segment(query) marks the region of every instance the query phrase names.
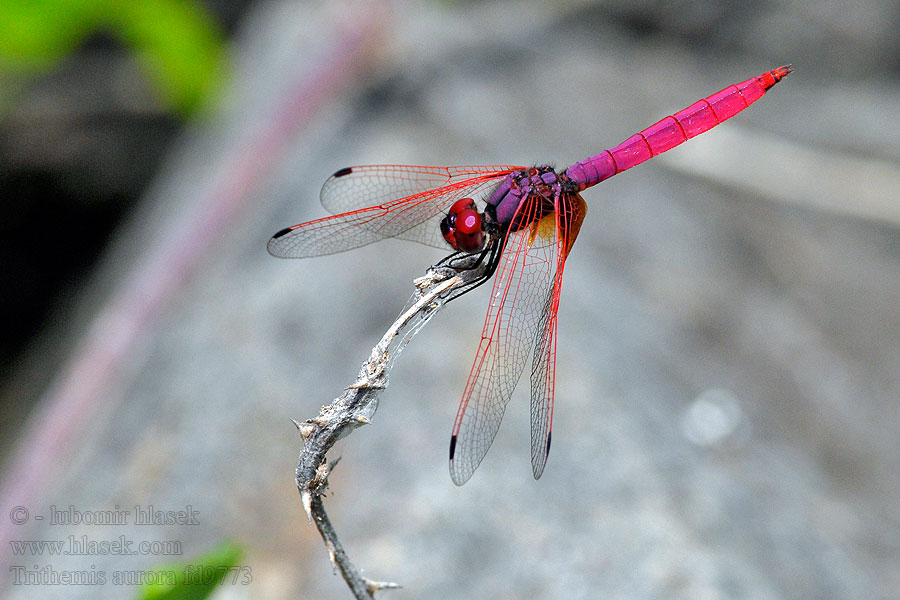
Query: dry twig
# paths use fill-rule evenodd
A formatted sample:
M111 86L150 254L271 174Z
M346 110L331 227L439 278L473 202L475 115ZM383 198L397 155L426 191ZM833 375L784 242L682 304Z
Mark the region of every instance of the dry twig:
M369 358L362 366L356 381L328 406L323 406L318 416L301 423L294 421L304 441L304 447L298 459L296 480L304 508L310 521L315 523L326 545L333 565L338 569L357 599L372 599L377 590L400 587L395 583L374 581L363 577L349 560L325 511L321 497L328 485L328 475L338 461L327 463L325 459L327 452L337 440L350 434L355 428L369 423L377 408L378 394L387 387L389 371L400 352L411 339L453 294L483 276L486 264L475 264L475 257L471 257L468 268L432 267L426 275L414 281L416 290L404 310L373 349Z

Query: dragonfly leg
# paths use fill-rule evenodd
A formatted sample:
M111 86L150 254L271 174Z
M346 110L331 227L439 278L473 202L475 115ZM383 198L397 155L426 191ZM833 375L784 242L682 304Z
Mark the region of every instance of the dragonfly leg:
M435 266L445 266L453 269L457 271L465 271L478 268L490 250L488 247L476 254L460 251L454 252L438 262Z
M435 266L447 266L452 268L456 268L452 263L465 256L467 256L470 254L460 251L456 251L445 257L435 264Z
M460 270L466 270L479 268L486 261L483 274L471 282L457 290L448 297L448 302L478 287L487 281L491 279L499 264L504 244L504 238L500 238L491 243L482 251L478 255L474 262L463 266L455 266L452 262L467 258L472 258L472 254L459 253L455 253L444 259L451 268L456 268Z

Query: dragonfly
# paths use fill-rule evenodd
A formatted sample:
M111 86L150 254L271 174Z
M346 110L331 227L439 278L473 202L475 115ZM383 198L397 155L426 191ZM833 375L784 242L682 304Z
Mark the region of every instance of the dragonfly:
M580 192L705 132L747 108L793 70L788 64L722 89L661 120L611 148L559 171L547 165L527 167L510 165L441 167L400 165L372 165L341 168L324 183L319 199L332 215L277 231L268 242L268 252L276 257L305 258L346 251L388 238L399 238L454 251L446 264L454 265L453 257L475 258L459 268L483 267L485 273L460 292L464 293L495 277L479 345L464 389L451 434L450 449L450 474L454 483L461 486L475 473L495 438L508 402L531 356L531 459L534 478L540 479L549 456L553 418L558 312L564 266L588 210Z

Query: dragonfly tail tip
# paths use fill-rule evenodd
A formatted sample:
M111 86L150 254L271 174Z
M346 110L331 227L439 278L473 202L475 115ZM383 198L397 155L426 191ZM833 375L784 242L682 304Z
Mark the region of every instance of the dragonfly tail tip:
M776 79L776 81L781 79L793 72L792 64L788 64L777 68L773 70L773 74Z

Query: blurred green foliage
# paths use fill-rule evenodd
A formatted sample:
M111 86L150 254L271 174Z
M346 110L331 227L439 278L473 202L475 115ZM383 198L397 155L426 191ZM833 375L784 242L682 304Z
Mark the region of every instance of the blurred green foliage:
M243 554L242 548L232 542L224 542L209 552L183 563L176 563L157 566L145 577L150 583L145 584L136 596L137 600L202 600L208 597L222 585L248 585L253 577L248 566L237 565Z
M185 116L208 105L223 83L227 70L223 37L212 17L197 2L189 0L0 0L0 70L19 76L33 76L46 71L75 51L86 37L99 30L110 32L131 50L167 106Z

